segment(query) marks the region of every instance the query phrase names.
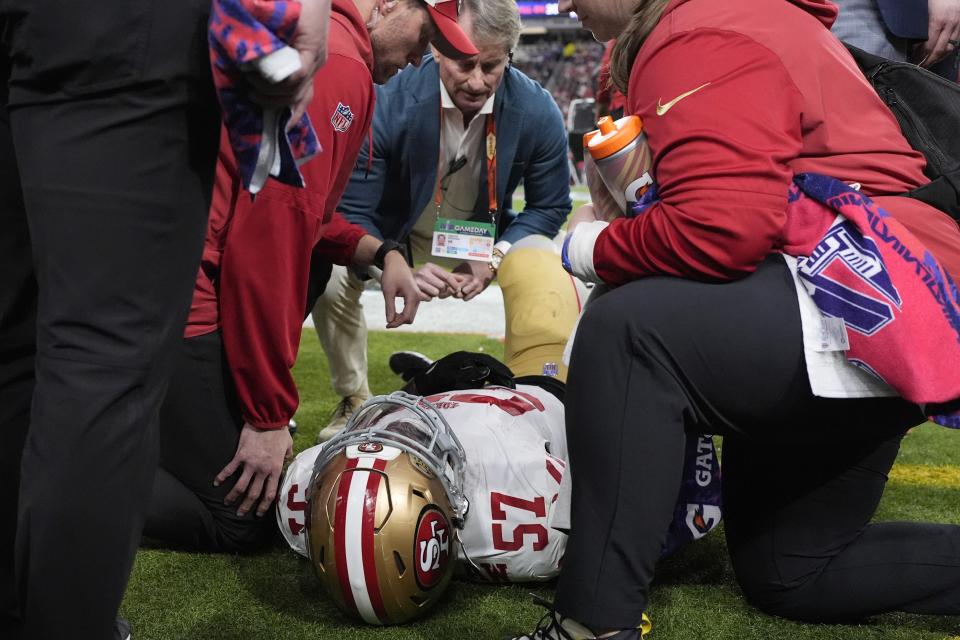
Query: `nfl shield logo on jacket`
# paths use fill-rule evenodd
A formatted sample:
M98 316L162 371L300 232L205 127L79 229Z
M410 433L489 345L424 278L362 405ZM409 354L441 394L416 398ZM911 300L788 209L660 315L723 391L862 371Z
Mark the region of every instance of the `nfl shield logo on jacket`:
M349 128L352 123L354 116L349 106L339 102L338 105L331 118L331 122L334 128L338 132L344 132Z

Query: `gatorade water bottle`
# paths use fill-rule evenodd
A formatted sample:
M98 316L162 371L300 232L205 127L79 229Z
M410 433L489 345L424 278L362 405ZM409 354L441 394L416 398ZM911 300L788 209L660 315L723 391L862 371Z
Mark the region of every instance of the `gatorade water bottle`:
M584 135L584 146L589 152L605 185L619 206L621 213L631 211L633 204L637 202L653 183L650 173L652 159L640 117L633 115L615 121L607 115L598 120L598 129Z

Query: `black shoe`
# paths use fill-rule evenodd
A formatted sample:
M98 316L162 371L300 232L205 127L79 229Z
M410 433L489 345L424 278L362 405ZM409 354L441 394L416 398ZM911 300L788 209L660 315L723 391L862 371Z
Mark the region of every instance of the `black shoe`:
M406 383L418 374L426 370L434 362L423 354L413 351L399 351L391 354L388 363L391 370L402 378Z
M533 632L513 637L507 640L597 640L601 637L605 640L640 640L649 633L651 626L649 619L643 613L641 625L636 628L624 629L610 635L603 634L600 636L585 626L561 615L554 610L552 604L534 595L534 602L549 609L540 620Z
M114 638L117 640L132 640L131 626L127 620L117 617L115 625L115 631Z

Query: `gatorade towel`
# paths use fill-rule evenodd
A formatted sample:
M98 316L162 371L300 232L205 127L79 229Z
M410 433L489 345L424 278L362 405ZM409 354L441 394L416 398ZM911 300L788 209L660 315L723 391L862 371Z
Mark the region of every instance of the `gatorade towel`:
M850 345L845 355L850 362L888 383L906 400L921 405L948 404L960 399L960 295L950 275L916 237L871 199L836 179L810 173L797 175L789 191L785 243L790 254L798 256L798 274L823 316L842 319ZM937 424L960 429L960 410L930 416ZM930 413L938 413L938 409L927 406Z
M722 518L721 499L721 479L719 461L711 435L688 435L686 441L682 482L673 518L670 524L665 542L661 552L661 558L669 555L684 544L702 538L719 524Z
M243 88L245 83L242 70L268 55L287 49L293 57L297 54L285 44L291 41L300 15L300 2L293 0L214 0L212 4L209 34L209 45L214 82L222 108L224 122L245 188L255 193L270 174L285 184L302 187L304 183L298 166L320 152L319 142L306 114L287 132L286 126L290 116L289 108L266 112L259 106L250 101ZM255 175L262 177L250 188Z

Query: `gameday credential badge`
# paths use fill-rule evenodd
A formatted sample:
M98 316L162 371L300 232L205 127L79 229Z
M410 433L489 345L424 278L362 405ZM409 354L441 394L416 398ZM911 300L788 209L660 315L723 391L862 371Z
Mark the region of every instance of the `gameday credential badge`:
M339 103L331 117L331 122L334 129L338 132L342 133L347 131L352 123L354 116L349 106L342 103Z
M438 217L435 221L431 254L437 256L489 262L492 260L495 231L495 224L468 220L453 219Z
M451 527L442 512L432 506L428 506L421 512L416 531L414 555L415 561L415 577L418 584L423 590L428 590L438 585L446 574L446 570L450 560Z

